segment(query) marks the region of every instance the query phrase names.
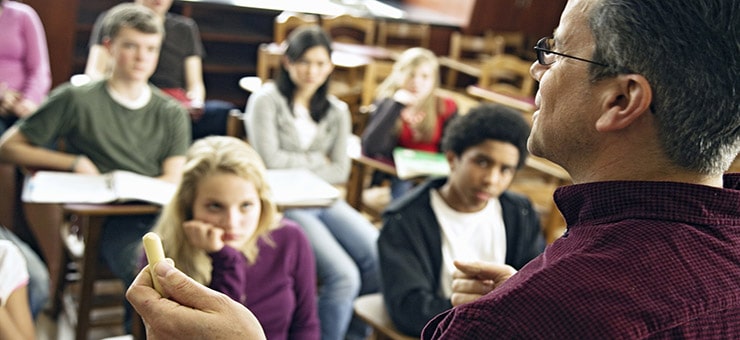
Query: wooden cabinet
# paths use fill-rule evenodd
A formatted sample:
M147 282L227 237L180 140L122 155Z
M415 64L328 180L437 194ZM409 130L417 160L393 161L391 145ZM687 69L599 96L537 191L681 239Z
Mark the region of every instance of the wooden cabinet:
M238 87L238 82L241 77L256 74L256 59L258 47L261 43L273 42L273 22L279 12L225 4L216 2L175 1L171 11L191 18L197 22L206 53L203 62L204 80L209 98L227 100L243 108L246 103L247 93Z

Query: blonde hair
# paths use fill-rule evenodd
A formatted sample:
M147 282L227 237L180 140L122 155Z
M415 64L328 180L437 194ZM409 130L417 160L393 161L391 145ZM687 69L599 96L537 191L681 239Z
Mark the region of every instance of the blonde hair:
M272 243L266 236L269 231L277 227L279 216L266 177L264 163L256 151L243 141L237 138L222 136L212 136L196 141L188 150L182 179L172 200L164 209L153 230L162 238L165 254L174 260L176 266L199 283L206 284L210 283L212 266L210 259L205 251L193 247L188 241L183 230L182 223L193 218L192 210L198 185L204 179L215 174L232 174L252 183L257 190L261 203L261 211L258 225L254 233L240 250L251 264L255 262L258 254L257 242L261 237Z
M414 47L406 50L400 55L394 64L391 73L376 89L376 99L392 98L395 92L402 88L419 66L427 64L432 66L433 71L434 89L440 87L439 72L439 64L436 55L430 50L420 47ZM432 138L436 126L439 108L437 99L433 89L426 97L421 100L420 110L426 113L420 124L420 130L422 134L422 138L428 140ZM399 130L401 126L400 120L395 129Z

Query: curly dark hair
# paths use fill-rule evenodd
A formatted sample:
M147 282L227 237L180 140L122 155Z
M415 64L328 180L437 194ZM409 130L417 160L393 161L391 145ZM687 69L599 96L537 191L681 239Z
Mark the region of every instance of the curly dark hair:
M470 110L467 114L458 116L449 123L443 134L442 151L452 151L459 157L469 148L482 143L487 140L495 140L509 143L515 146L519 151L519 162L516 168L521 168L524 164L528 154L527 147L527 142L530 132L530 126L519 112L507 107L496 104L482 104Z

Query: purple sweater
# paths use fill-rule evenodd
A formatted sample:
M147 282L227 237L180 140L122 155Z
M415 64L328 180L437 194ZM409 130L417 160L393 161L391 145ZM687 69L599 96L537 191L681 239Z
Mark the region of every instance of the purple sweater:
M237 250L228 246L215 253L209 254L213 262L212 280L209 287L225 294L249 308L260 322L269 340L291 339L319 339L320 333L317 305L315 260L308 240L296 223L285 218L281 222L282 227L274 230L269 234L274 244L274 248L262 240L258 241L259 253L256 261L253 265L249 265L245 256Z
M47 45L43 26L36 12L28 5L12 1L3 0L0 16L0 27L3 32L0 36L0 83L5 83L8 88L19 92L25 97L38 105L47 95L51 84L51 78Z
M422 334L423 339L489 339L493 338L562 339L567 338L590 339L602 338L619 339L740 339L740 180L740 174L725 175L725 189L671 182L605 182L574 185L557 189L555 199L568 224L568 232L500 287L477 301L448 310L428 323Z

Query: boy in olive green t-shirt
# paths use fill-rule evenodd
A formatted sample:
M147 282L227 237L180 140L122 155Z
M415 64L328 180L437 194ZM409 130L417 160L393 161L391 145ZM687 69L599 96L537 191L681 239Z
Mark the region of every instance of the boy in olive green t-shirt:
M0 142L0 160L27 167L91 174L105 173L114 170L126 170L176 183L180 178L190 140L190 131L187 113L179 104L148 83L149 78L155 70L163 35L162 24L153 12L143 6L126 3L112 8L104 21L105 46L114 60L110 78L80 86L64 85L57 88L32 116L18 123L4 134ZM102 255L115 274L128 285L132 282L137 268L138 252L141 236L150 229L156 215L111 217L106 220L101 241ZM29 224L38 240L48 262L59 253L59 240L49 235L59 235L58 215L56 222ZM51 150L43 147L57 141L64 142L64 151Z

